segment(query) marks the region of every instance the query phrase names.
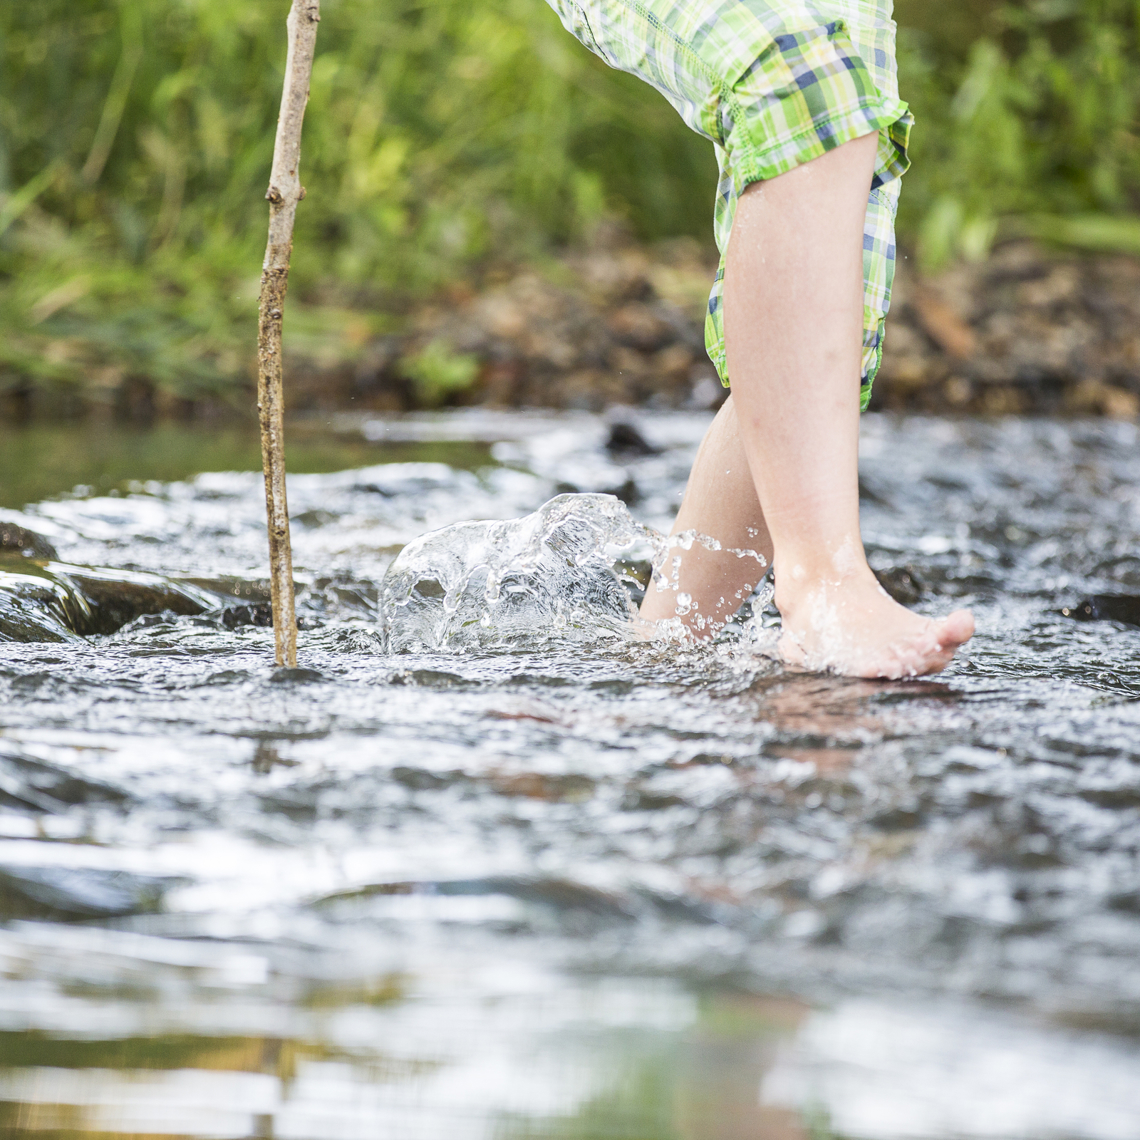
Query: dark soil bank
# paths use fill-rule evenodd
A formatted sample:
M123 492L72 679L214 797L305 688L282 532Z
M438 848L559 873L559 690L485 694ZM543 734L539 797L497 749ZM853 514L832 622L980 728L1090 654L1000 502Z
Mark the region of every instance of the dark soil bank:
M415 313L405 333L372 342L356 360L325 369L295 365L292 392L295 408L348 405L398 411L437 402L600 409L612 403L710 407L724 395L703 349L703 314L712 268L695 244L678 243L653 251L632 247L594 252L567 260L546 276L527 270L475 292L459 293ZM900 262L882 369L876 385L874 407L972 413L1081 413L1133 419L1140 411L1140 260L1122 256L1061 254L1022 242L1004 245L983 263L964 264L926 280ZM433 388L428 372L434 354L443 373L447 352L472 362L469 385Z
M709 284L715 269L704 246L686 238L649 248L619 240L540 265L488 272L478 283L458 283L441 295L382 314L292 299L285 321L287 396L293 412L344 410L402 411L453 405L522 406L600 410L613 404L695 409L716 406L725 396L703 348L703 322ZM1004 244L984 262L960 265L934 277L924 278L900 260L882 370L875 386L874 408L992 415L1010 413L1095 414L1130 420L1140 414L1140 258L1062 253L1024 242ZM254 381L252 359L245 375L207 401L180 397L136 373L116 372L113 378L57 398L45 390L9 388L0 419L99 410L126 421L246 414L251 405Z

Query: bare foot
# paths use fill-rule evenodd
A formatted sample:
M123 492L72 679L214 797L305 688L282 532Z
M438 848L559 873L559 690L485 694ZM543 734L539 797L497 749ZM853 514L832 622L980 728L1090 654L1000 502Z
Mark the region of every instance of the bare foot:
M782 615L784 633L778 646L785 663L804 669L856 677L894 679L937 673L948 665L957 649L974 634L974 619L969 610L958 610L941 619L929 619L911 612L891 599L868 571L840 580L793 583L781 590L778 578L776 603Z

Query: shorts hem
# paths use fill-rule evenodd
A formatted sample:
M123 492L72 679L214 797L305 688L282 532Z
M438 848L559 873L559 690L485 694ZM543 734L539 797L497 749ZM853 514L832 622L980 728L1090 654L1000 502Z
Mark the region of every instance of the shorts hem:
M873 189L902 176L909 167L908 150L911 118L908 105L900 100L890 100L832 117L823 117L778 143L756 150L749 139L743 146L726 146L733 158L733 180L738 197L749 184L776 177L825 154L852 140L871 134L886 134L888 144L895 150L896 160L889 166L877 163ZM734 130L747 131L747 124L733 105ZM819 132L822 127L832 128L823 142ZM900 124L900 131L892 130Z

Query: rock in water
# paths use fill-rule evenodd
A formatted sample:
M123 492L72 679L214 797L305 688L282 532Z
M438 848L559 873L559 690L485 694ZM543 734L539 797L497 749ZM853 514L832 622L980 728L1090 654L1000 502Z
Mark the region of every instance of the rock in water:
M218 595L191 583L174 581L154 573L72 566L56 562L44 567L20 560L21 572L0 572L0 641L33 642L72 640L76 635L111 634L141 616L159 614L194 615L218 608Z
M50 568L63 580L77 588L88 601L90 609L86 624L76 632L87 634L111 634L141 616L169 611L179 615L196 615L217 607L218 598L210 592L192 584L175 581L154 573L57 565Z
M625 506L615 496L596 494L563 494L551 500L534 513L517 520L460 523L428 534L409 544L390 566L381 586L380 619L388 652L458 651L557 640L587 641L628 635L634 614L626 591L612 568L617 554L649 539L649 532L631 518Z
M891 567L874 572L877 580L891 598L902 605L911 606L923 599L927 588L916 570L909 566Z
M0 642L59 642L78 640L76 625L85 620L89 612L86 600L67 584L47 575L0 572Z
M1128 595L1094 595L1071 607L1062 608L1062 615L1081 621L1094 621L1107 620L1140 627L1140 597Z
M18 552L24 556L47 561L54 560L58 557L55 548L42 536L22 526L8 522L0 522L0 551L11 551Z
M635 424L627 420L619 419L611 423L605 447L610 454L617 456L641 457L659 454L661 449L650 444Z

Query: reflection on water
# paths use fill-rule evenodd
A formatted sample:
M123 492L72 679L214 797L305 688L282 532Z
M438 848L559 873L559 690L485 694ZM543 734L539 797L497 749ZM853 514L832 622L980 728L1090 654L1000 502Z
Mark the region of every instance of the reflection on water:
M1054 1030L986 1010L847 999L819 1012L791 998L762 997L725 989L695 991L667 981L567 978L518 962L473 968L433 959L430 984L409 975L380 977L370 986L328 986L277 994L239 970L197 992L198 1013L187 1009L189 993L163 974L207 968L208 954L169 942L150 960L145 945L96 939L90 951L98 958L141 956L151 987L144 1017L125 1021L91 991L53 1003L53 1032L0 1032L0 1123L12 1136L28 1133L324 1138L391 1136L590 1140L642 1137L685 1140L806 1140L818 1137L955 1137L1092 1136L1131 1140L1140 1116L1139 1051L1108 1038Z
M0 643L0 1124L9 1134L348 1137L867 1137L1135 1137L1140 1124L1140 630L1120 621L1075 621L1060 612L1090 595L1140 595L1140 439L1131 425L865 420L863 511L873 564L931 613L971 603L982 633L940 680L879 684L789 673L737 646L561 638L387 650L378 622L383 576L401 547L427 530L471 519L519 518L560 492L620 493L640 522L666 527L705 421L680 414L644 418L650 449L609 448L602 421L477 414L370 425L367 466L291 479L301 616L300 670L275 671L260 611L265 540L260 475L212 473L184 482L123 485L119 496L67 497L0 514L54 544L55 560L7 553L0 568L0 628L14 630L14 610L58 624L66 640ZM420 446L453 434L491 447L487 464L412 461L383 450L396 436Z
M465 993L447 989L419 990L409 978L384 979L371 993L309 993L282 1019L280 1007L246 1001L225 1033L188 1032L77 1041L12 1033L0 1038L8 1071L0 1077L0 1097L18 1106L5 1121L29 1129L69 1128L103 1132L287 1137L404 1136L742 1136L741 1126L777 1125L776 1135L803 1136L793 1109L758 1103L756 1082L805 1013L796 1003L729 994L693 995L672 984L612 980L572 982L517 965L469 971Z
M260 442L255 425L206 424L194 425L163 424L149 429L133 429L114 424L86 425L39 424L19 429L0 426L0 507L18 508L27 503L77 489L86 494L128 493L136 482L181 480L203 472L225 470L260 471ZM333 432L320 420L303 424L291 424L289 436L289 470L299 473L329 472L376 462L381 456L387 460L445 461L454 466L476 468L489 462L488 446L480 441L441 442L432 439L383 441L382 449L357 433Z

